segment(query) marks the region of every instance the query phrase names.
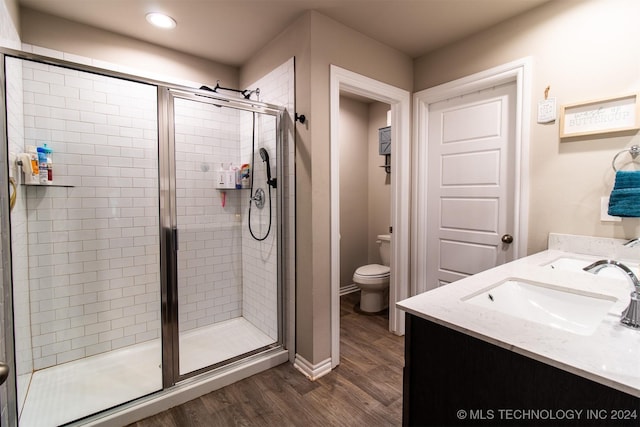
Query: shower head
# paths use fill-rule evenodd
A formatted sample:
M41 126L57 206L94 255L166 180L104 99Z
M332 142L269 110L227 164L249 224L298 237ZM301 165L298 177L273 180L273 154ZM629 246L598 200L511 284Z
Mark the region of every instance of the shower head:
M260 148L259 151L260 156L263 162L266 162L266 164L267 184L274 188L276 188L276 180L275 178L271 179L271 171L269 157L267 150L264 148Z
M260 156L263 162L265 162L269 163L269 157L268 153L265 148L260 148L259 151Z

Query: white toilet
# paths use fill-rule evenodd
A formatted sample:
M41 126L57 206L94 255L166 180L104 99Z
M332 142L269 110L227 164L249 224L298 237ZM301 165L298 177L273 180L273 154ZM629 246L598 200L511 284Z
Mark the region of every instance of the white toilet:
M379 246L379 251L383 265L377 264L371 264L359 267L355 272L353 276L353 283L361 289L360 302L360 311L367 313L378 313L388 308L389 294L390 266L390 235L378 235L376 242Z

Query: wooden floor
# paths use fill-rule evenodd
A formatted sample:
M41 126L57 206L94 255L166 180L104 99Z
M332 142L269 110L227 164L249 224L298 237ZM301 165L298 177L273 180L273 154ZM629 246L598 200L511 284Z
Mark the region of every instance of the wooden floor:
M308 380L289 363L281 365L131 425L131 427L245 426L365 426L369 427L402 425L402 395L403 339L388 332L388 315L369 316L356 313L353 306L359 300L359 292L341 297L341 364L330 373L313 382Z

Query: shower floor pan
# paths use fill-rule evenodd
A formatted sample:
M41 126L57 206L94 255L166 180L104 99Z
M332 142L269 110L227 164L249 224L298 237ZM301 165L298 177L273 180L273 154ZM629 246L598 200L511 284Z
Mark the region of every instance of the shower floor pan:
M159 390L162 386L160 340L155 340L37 371L33 374L19 422L20 427L40 427L61 425ZM180 340L181 350L180 371L186 373L223 361L273 343L273 339L260 331L243 318L237 318L214 325L183 333Z

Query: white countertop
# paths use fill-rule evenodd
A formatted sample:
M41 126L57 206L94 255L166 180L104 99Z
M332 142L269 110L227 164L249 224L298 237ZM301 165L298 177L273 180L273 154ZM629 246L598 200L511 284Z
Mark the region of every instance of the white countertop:
M609 257L601 255L584 255L553 249L523 258L407 299L397 303L397 307L409 313L572 373L640 398L640 330L634 330L620 324L620 313L627 307L632 287L627 281L580 271L569 271L551 268L547 265L560 258L580 258L594 261ZM576 334L504 314L466 302L461 299L510 278L517 278L614 297L618 300L592 335L586 336ZM636 265L640 258L632 261ZM626 259L616 258L622 262Z

